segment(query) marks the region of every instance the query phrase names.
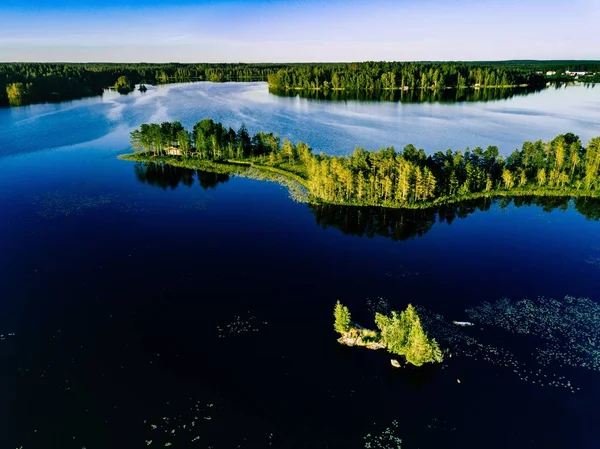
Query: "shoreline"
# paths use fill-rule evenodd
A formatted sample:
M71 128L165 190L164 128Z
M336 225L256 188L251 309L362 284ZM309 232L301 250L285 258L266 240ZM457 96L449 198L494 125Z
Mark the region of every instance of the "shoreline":
M454 86L432 87L402 87L373 89L355 89L337 88L327 87L329 88L315 87L287 86L283 86L268 84L268 87L274 89L281 89L285 91L338 91L349 92L372 91L400 91L423 90L439 91L444 90L457 90L470 89L474 90L491 88L494 89L503 89L520 88L535 87L528 84L500 85L486 85L480 86L476 85L468 86ZM547 88L546 84L536 87Z
M397 210L416 210L427 209L474 200L485 198L493 199L497 198L518 197L551 198L583 198L596 199L600 198L600 191L571 189L559 190L522 189L494 190L487 192L476 192L465 195L446 197L440 197L431 201L416 203L410 203L400 206L384 202L346 202L326 201L308 193L304 196L299 196L292 191L295 188L288 183L297 183L303 188L308 190L308 181L297 174L278 167L269 166L252 161L235 160L231 159L217 162L212 160L200 159L180 159L176 157L158 156L149 156L145 154L130 153L117 156L119 160L148 163L163 163L176 167L200 170L209 172L234 175L239 174L243 176L244 170L252 168L264 173L265 177L249 176L254 179L276 182L287 188L294 199L300 202L317 205L321 204L351 207L378 207ZM277 179L278 175L286 180Z
M492 89L533 89L545 90L554 85L570 84L581 85L591 85L600 84L600 81L572 80L549 80L544 85L516 84L512 85L454 86L432 87L419 87L405 88L401 87L373 89L353 89L326 87L328 88L318 87L283 86L269 84L266 79L246 79L242 78L217 80L198 79L175 80L151 84L147 82L142 84L154 87L175 84L187 84L201 82L208 82L217 84L234 83L247 83L262 82L266 83L270 94L276 95L278 94L270 91L271 89L285 93L294 92L343 92L348 94L370 92L403 92L426 91L432 92L451 91L472 91ZM89 98L95 98L103 96L104 90L118 92L114 85L103 87L103 92L95 92L70 96L66 98L45 98L41 100L32 100L28 99L18 103L0 104L0 108L8 108L28 106L40 104L51 104L60 103ZM134 88L120 93L125 96L138 89ZM332 101L343 101L341 100L329 99ZM490 100L476 100L483 102Z

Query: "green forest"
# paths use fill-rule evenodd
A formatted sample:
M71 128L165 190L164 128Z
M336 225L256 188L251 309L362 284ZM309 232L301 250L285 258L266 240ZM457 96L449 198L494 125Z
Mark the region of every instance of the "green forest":
M288 89L348 90L355 91L432 89L486 87L544 86L546 82L545 76L530 68L523 68L492 65L479 65L455 62L366 62L351 64L327 64L286 68L268 76L269 86L273 88Z
M115 83L113 87L116 90L120 93L125 94L129 93L135 89L135 85L128 77L124 76L120 76Z
M297 65L284 68L268 76L270 90L275 94L290 90L309 91L348 91L353 92L410 91L417 89L426 89L437 90L449 88L526 87L533 89L546 87L548 81L572 81L573 77L547 76L548 71L563 73L567 71L585 71L593 74L580 79L585 82L597 82L600 78L600 61L515 61L451 62L384 62L332 63Z
M268 74L274 73L284 66L280 64L150 64L91 63L87 64L31 63L0 63L0 106L4 105L17 106L35 103L69 100L102 94L104 89L110 87L119 88L119 79L124 77L128 84L148 84L153 85L180 82L203 81L266 81ZM122 93L127 93L133 89L125 89L121 86Z
M316 100L374 102L431 103L483 102L504 100L518 96L523 96L542 91L546 86L540 87L522 87L470 89L424 89L402 90L349 90L317 89L288 89L277 87L270 87L268 92L274 95L284 97L298 97Z
M143 63L0 63L0 106L15 106L36 103L68 100L102 94L104 89L115 85L120 77L125 77L133 84L147 84L154 85L181 82L204 81L268 81L274 93L291 89L332 91L339 90L363 92L406 90L418 88L440 89L450 87L527 86L531 88L543 88L548 80L544 75L548 70L565 71L590 71L598 74L589 78L590 82L598 81L600 66L599 61L491 61L487 62L371 62L349 63L236 64L180 63L155 64Z
M259 132L251 137L244 125L237 131L205 118L194 125L192 131L185 130L180 122L167 122L160 124L145 124L131 133L131 144L135 153L128 158L141 162L165 162L190 168L207 169L235 164L246 164L283 175L304 187L312 203L403 208L420 208L484 197L503 196L552 196L597 197L600 190L600 137L593 138L585 147L579 137L571 133L559 135L549 142L540 140L526 142L507 157L500 156L498 147L438 151L428 156L425 151L410 144L398 151L390 147L371 152L358 147L348 156L328 156L324 154L314 154L309 146L302 142L294 143L272 133Z

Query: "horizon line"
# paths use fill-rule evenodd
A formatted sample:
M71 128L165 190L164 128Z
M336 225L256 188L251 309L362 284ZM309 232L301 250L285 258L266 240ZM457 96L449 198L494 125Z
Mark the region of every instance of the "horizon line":
M256 64L270 64L275 65L298 64L340 64L367 63L371 62L378 63L387 62L391 63L395 62L404 63L428 63L441 62L445 63L456 62L461 62L465 63L472 62L540 62L595 62L600 63L600 59L499 59L495 60L491 59L487 59L475 60L477 59L461 60L457 59L439 60L374 60L324 61L290 61L286 62L268 61L257 61L251 62L237 61L233 62L213 61L202 61L190 62L168 61L157 62L139 61L70 61L66 60L56 61L0 61L0 64L146 64L150 65L169 64L181 64L185 65L200 64L226 64L230 65L237 64L245 64L249 65Z

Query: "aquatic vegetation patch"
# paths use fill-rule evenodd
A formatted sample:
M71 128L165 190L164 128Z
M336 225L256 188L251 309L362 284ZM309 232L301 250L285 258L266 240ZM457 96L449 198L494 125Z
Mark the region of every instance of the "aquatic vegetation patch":
M484 303L478 307L466 310L472 320L490 326L498 327L508 332L538 337L543 342L541 347L536 348L538 362L543 365L556 364L587 368L600 371L600 305L589 299L567 296L562 300L540 297L535 300L524 299L517 301L503 299L493 303Z
M401 449L402 439L396 434L398 427L398 423L395 419L390 425L376 434L367 433L364 438L364 449Z
M473 328L456 326L442 316L419 308L424 327L443 345L451 349L450 357L465 357L508 368L521 380L538 386L565 389L574 393L580 389L560 371L563 367L582 368L600 371L600 305L589 299L566 296L563 300L541 297L534 300L525 299L517 301L502 299L493 303L485 302L476 307L466 310L469 319L477 324ZM507 349L512 346L486 343L484 330L500 331L513 335L515 348L531 348L531 357L523 354L517 355L517 350Z
M0 341L3 341L15 336L15 333L13 332L5 334L0 334Z
M433 313L423 308L419 307L418 312L424 327L429 332L445 347L449 348L449 357L453 357L462 356L475 359L480 359L498 366L517 367L523 365L516 358L512 352L500 347L480 342L478 339L470 335L462 328L445 319L442 315Z
M219 407L216 407L214 403L205 403L190 399L188 409L184 410L178 409L178 413L167 413L163 416L153 418L144 420L144 425L147 426L147 434L144 438L144 445L155 447L190 447L190 443L194 443L192 447L197 446L202 448L203 432L206 428L207 423L213 419L218 413ZM168 401L164 408L168 412L172 407Z
M255 316L253 316L249 310L246 314L234 316L232 320L226 324L217 326L217 330L218 338L223 338L230 337L252 332L259 332L261 325L267 325L267 321L259 322Z
M100 195L92 196L80 195L71 193L55 191L33 196L33 204L39 206L38 214L45 218L55 218L61 216L78 215L82 214L85 210L96 209L105 205L113 203L116 199L116 195Z
M594 245L590 248L597 254L593 254L588 257L585 261L587 263L598 268L600 268L600 245Z
M590 256L585 262L589 264L598 268L600 268L600 257L592 256Z
M398 279L405 277L419 276L420 273L418 271L414 271L406 269L407 268L402 265L400 265L397 270L395 270L391 272L386 272L385 275L387 277Z
M193 202L182 205L181 206L182 209L190 210L203 211L207 209L208 200L204 199L198 199Z
M271 170L271 167L266 168L262 167L258 168L252 167L247 170L237 175L240 177L257 180L263 180L274 182L284 187L288 190L289 196L293 201L301 203L308 203L310 198L307 188L295 179L291 179L289 175L285 175Z
M446 420L433 417L431 420L426 426L427 430L430 431L451 432L456 431L456 427L451 427Z
M447 359L451 360L462 357L487 363L510 370L521 381L536 385L540 387L547 387L567 390L573 393L579 390L566 376L543 363L539 357L533 359L517 354L512 350L497 344L491 344L485 341L485 335L479 321L474 328L457 326L442 316L431 312L423 308L418 309L424 327L443 347L448 348ZM522 334L517 337L526 338Z
M378 313L385 314L385 315L389 314L392 310L388 300L381 297L375 299L371 299L367 298L366 302L366 306L369 312L373 314Z
M139 202L135 201L124 201L119 204L119 210L122 212L135 215L140 214L147 214L152 212L152 209L145 205Z
M214 449L225 447L268 447L273 445L274 436L272 432L261 432L257 435L252 436L240 434L234 432L226 437L233 437L234 441L229 440L224 446L223 429L230 426L226 418L227 408L223 402L209 402L205 399L200 401L193 397L181 399L175 397L172 401L166 402L160 406L160 414L144 419L143 424L146 429L145 433L141 438L145 447L201 448Z

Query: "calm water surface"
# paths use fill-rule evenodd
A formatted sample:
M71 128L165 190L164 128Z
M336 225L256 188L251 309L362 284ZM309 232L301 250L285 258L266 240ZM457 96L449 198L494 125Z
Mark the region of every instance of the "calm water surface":
M564 353L545 365L539 358L544 342L539 335L518 335L484 323L468 329L452 328L451 320L470 319L465 309L502 299L585 297L600 301L600 206L591 202L483 202L426 212L311 207L293 202L279 185L243 178L142 166L115 159L128 148L128 131L143 122L180 119L187 126L207 115L237 128L243 121L251 131L273 131L331 153L345 154L357 144L370 148L411 142L428 149L496 144L506 153L526 139L548 138L572 130L585 140L597 134L600 91L575 86L497 102L458 104L329 103L269 96L263 84L198 84L161 87L142 94L0 110L0 346L1 448L131 448L138 447L365 448L365 436L396 426L404 448L597 448L600 440L600 372L591 366L597 353L569 364ZM439 316L431 328L441 340L448 328L462 339L442 366L394 370L386 354L338 346L332 328L332 308L337 298L349 306L356 320L371 326L371 305L384 297L391 308L401 309L410 301ZM588 350L597 333L572 334ZM573 346L558 339L552 355Z
M503 154L507 154L527 140L550 139L561 133L571 132L580 135L584 142L600 134L600 88L577 86L550 88L533 94L488 102L441 103L345 102L329 102L276 96L269 94L265 83L195 83L152 87L144 94L137 92L124 97L109 91L102 97L63 103L0 110L0 154L9 154L71 145L98 139L124 147L130 130L142 123L179 120L187 127L208 116L236 129L244 122L252 133L262 131L278 133L284 137L309 143L315 150L333 154L348 154L357 145L370 149L393 145L398 148L411 143L430 152L441 150L493 145L498 146Z

